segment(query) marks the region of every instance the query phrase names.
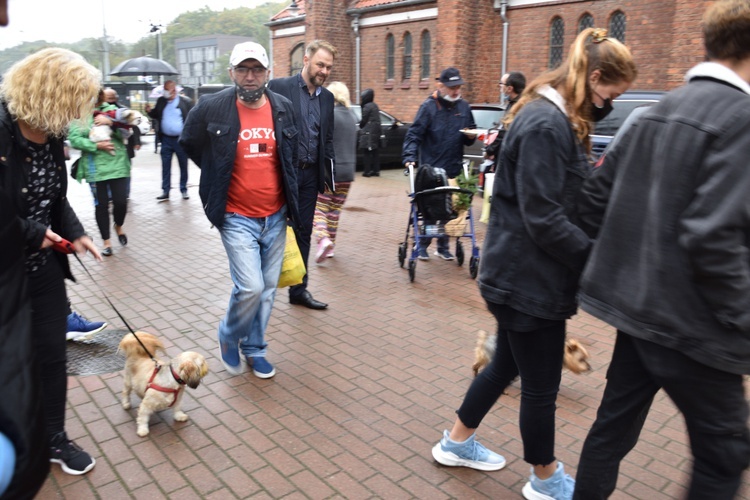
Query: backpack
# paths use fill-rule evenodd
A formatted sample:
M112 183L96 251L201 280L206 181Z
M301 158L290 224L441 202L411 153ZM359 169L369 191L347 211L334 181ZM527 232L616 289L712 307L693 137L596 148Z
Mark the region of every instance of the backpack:
M422 196L417 196L416 201L418 209L425 221L435 222L438 221L446 222L454 217L452 209L452 192L444 193L433 193ZM446 173L443 168L433 167L427 164L422 164L417 170L415 180L415 193L439 187L448 186L448 181Z

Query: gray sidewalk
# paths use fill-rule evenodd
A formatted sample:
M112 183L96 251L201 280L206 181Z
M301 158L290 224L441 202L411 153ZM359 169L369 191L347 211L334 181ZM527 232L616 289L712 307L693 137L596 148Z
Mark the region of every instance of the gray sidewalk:
M152 417L149 437L136 436L135 409L125 411L119 403L122 381L119 373L69 377L67 433L97 459L96 467L87 476L68 476L56 464L38 499L205 498L431 498L519 498L530 469L524 461L518 427L519 387L512 385L484 421L477 434L484 445L505 455L509 465L498 473L444 467L434 462L430 450L450 424L472 377L473 351L477 329L493 330L494 324L467 269L435 258L417 265L414 284L397 262L397 247L403 237L409 212L408 182L399 169L383 171L382 178L356 178L341 218L335 257L319 265L311 263L310 291L331 306L324 312L289 305L286 290L279 291L268 330L269 358L279 373L268 381L247 374L231 378L223 368L217 354L216 330L227 303L231 286L225 254L218 235L204 216L197 191L200 170L190 165L190 200L182 200L175 188L170 202L159 204L161 166L150 142L136 156L129 212L124 227L130 242L124 249L114 242L115 255L102 262L84 261L130 324L161 337L171 357L182 350L195 350L206 355L211 370L200 387L187 391L183 407L191 419L185 423L173 422L171 409ZM683 419L663 393L658 395L636 449L623 461L615 499L670 499L683 497L691 463ZM563 374L557 414L557 454L574 476L580 451L601 397L614 337L614 329L582 313L569 321L569 335L580 340L591 353L593 371L583 375ZM74 261L71 266L79 282L67 286L75 308L90 319L107 319L110 329L126 329L91 281ZM95 243L101 245L88 186L71 183L70 200ZM750 496L746 479L740 497ZM175 160L172 179L176 187L178 174ZM476 198L474 214L478 217L481 200ZM477 224L477 233L481 240L485 225Z

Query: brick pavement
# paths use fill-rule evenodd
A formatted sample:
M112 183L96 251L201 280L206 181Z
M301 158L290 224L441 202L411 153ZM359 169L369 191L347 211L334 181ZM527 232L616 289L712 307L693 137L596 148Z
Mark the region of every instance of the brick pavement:
M151 436L140 439L135 432L135 410L125 411L120 407L121 374L69 378L67 428L69 435L97 458L93 472L79 477L65 475L56 464L38 499L139 498L356 498L518 498L528 475L517 425L519 398L518 384L512 385L484 421L479 432L481 442L506 456L508 467L495 473L444 467L434 463L429 450L450 425L470 380L476 330L494 326L467 268L434 259L418 263L415 283L409 283L407 271L399 268L396 256L408 217L407 179L397 170L384 171L382 178L357 178L343 212L335 257L318 266L312 263L310 287L316 298L331 303L328 312L313 311L288 304L285 289L279 292L268 330L269 358L279 371L275 378L261 381L250 374L230 378L218 359L215 334L231 288L224 251L217 232L208 226L197 194L198 170L191 163L190 200L157 204L153 198L160 193L160 160L148 143L136 158L130 209L124 226L131 242L102 263L87 264L126 318L137 328L161 335L170 356L187 349L206 354L211 371L199 388L186 391L184 407L191 420L176 424L169 409L151 418ZM684 496L690 459L682 417L663 394L659 394L637 446L623 462L615 499L670 499ZM614 335L610 327L584 313L569 321L569 335L582 340L592 356L593 373L577 376L565 372L558 401L557 454L574 476L581 446L600 400ZM76 308L90 319L107 319L113 329L124 327L76 263L72 264L79 281L67 287ZM71 185L71 202L90 233L100 245L87 185ZM740 496L749 498L750 488L746 479ZM482 237L484 225L478 223L477 234Z

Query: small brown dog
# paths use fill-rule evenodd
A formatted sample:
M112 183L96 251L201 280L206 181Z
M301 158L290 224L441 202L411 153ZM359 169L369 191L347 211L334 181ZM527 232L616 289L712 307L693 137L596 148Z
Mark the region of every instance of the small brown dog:
M589 355L587 350L575 339L566 339L564 353L563 366L575 374L579 374L591 370L591 367L588 361ZM478 333L478 337L475 349L475 361L472 367L475 377L488 364L494 355L497 341L495 333L489 333L481 329Z
M184 422L189 418L180 408L185 385L193 389L197 388L201 380L208 372L208 365L203 356L195 352L183 352L167 363L158 359L154 362L138 341L139 339L152 355L156 357L157 350L164 353L164 346L156 336L145 332L136 332L138 340L132 333L125 335L119 345L119 349L125 353L126 359L123 375L124 383L122 394L122 407L127 410L131 408L130 395L133 390L142 399L136 419L138 436L143 437L149 434L149 418L153 413L170 407L174 407L174 421Z

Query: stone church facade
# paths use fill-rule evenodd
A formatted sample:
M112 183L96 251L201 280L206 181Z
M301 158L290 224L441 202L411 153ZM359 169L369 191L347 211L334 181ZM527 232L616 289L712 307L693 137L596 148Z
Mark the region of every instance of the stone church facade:
M461 93L470 102L499 102L498 82L503 70L523 72L530 80L566 57L569 46L581 29L590 26L605 27L632 50L639 72L633 90L670 90L681 84L685 72L703 59L700 24L703 13L710 2L703 0L513 0L298 0L269 20L273 77L287 76L300 71L305 44L317 38L326 39L337 47L340 53L329 81L340 80L349 87L354 104L359 102L358 93L365 88L374 88L376 101L382 109L406 121L412 121L422 100L433 90L439 70L449 66L457 67L468 84Z

